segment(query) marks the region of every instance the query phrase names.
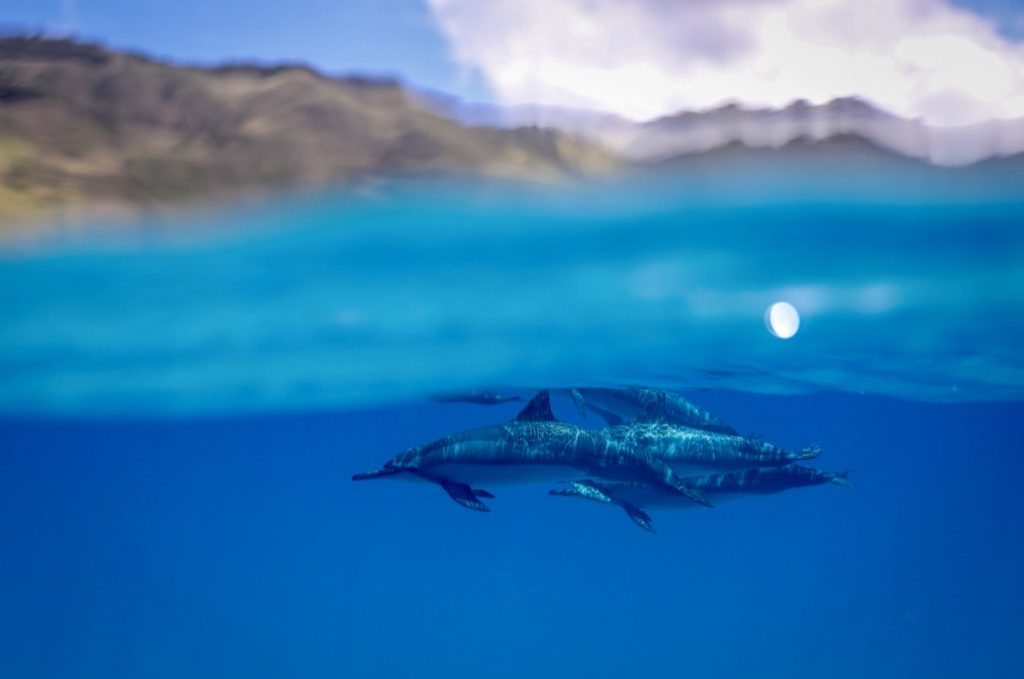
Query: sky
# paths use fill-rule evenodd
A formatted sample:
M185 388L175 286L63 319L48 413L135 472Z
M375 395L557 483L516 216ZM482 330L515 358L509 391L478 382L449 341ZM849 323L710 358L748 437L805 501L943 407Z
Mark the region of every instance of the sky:
M1024 115L1024 0L551 0L295 0L286 4L259 0L181 0L174 3L119 0L1 0L0 30L70 34L179 61L213 63L233 60L302 61L331 73L391 74L422 88L448 93L468 101L601 110L641 121L685 109L700 110L735 102L743 105L779 107L802 97L818 104L840 96L860 96L887 111L945 126Z

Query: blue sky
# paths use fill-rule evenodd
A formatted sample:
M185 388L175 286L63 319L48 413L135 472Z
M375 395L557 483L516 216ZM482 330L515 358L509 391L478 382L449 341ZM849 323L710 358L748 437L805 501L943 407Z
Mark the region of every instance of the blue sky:
M826 13L804 0L630 0L551 0L543 3L512 0L294 0L287 3L262 0L180 0L173 2L114 0L1 0L0 30L66 33L179 61L207 64L233 60L302 61L334 74L355 72L397 76L420 87L450 93L467 100L601 109L640 119L687 108L699 110L731 101L761 106L778 106L799 97L821 102L837 96L860 96L898 114L956 124L986 117L1024 116L1024 98L1010 95L1024 87L1024 0L834 0ZM767 12L775 10L796 26L791 47L766 33ZM920 82L960 84L959 89L917 91ZM932 10L932 27L921 28L915 13L923 6ZM885 81L890 72L912 73L917 80ZM865 54L889 59L865 70ZM898 51L913 53L893 64L888 56ZM956 8L995 23L971 25L974 18ZM1005 73L993 80L993 57ZM766 62L771 76L751 75ZM830 69L806 67L816 62L828 62ZM956 36L965 36L967 44L949 44ZM831 51L814 49L834 39ZM734 59L735 53L748 52L748 60Z
M330 73L353 72L394 75L419 86L454 93L475 100L491 98L484 81L470 70L458 66L449 55L448 45L425 3L419 0L291 0L287 2L268 2L264 0L179 0L172 2L117 0L3 0L4 9L0 13L0 28L6 32L22 30L71 33L116 47L136 49L153 55L181 61L210 63L242 59L307 62Z

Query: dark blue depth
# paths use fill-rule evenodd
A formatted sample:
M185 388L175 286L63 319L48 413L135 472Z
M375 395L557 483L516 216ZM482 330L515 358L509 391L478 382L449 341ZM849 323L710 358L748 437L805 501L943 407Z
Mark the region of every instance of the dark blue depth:
M396 451L443 434L512 417L516 404L492 408L422 403L382 411L148 422L35 420L0 422L0 678L145 677L666 677L1024 677L1024 510L1021 506L1023 405L937 405L833 394L786 397L705 391L691 396L741 429L786 446L822 444L821 469L854 469L855 489L824 486L691 511L653 512L660 534L638 531L619 510L547 495L541 486L497 490L491 515L462 510L436 488L388 481L351 483L352 472L374 467ZM558 415L574 418L571 407L561 402Z

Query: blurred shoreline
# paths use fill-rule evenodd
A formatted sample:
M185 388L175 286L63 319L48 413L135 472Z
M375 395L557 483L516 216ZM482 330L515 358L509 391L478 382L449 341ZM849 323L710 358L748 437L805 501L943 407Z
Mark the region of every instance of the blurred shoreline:
M841 177L855 166L938 178L940 184L955 184L980 174L1024 172L1024 154L1014 153L1017 121L994 121L988 133L979 128L967 135L976 162L949 167L934 163L927 134L913 123L884 114L857 100L839 100L817 107L801 101L779 111L747 111L734 106L637 123L582 112L469 107L419 92L394 80L326 76L306 66L237 64L214 67L179 66L68 39L0 37L0 242L42 230L70 231L105 221L115 225L144 216L171 216L311 191L341 190L411 177L472 177L493 181L555 186L638 176L643 180L675 174L689 186L730 179L738 171L754 183L792 165Z

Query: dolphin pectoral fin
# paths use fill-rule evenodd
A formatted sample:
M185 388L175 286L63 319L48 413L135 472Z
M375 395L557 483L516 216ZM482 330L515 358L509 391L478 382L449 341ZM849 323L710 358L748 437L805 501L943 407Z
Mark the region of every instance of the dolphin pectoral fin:
M656 464L652 463L653 469L661 475L663 484L673 491L686 497L696 503L709 508L713 506L698 490L690 486L681 478L672 471L668 466L663 463Z
M493 494L486 490L482 489L471 489L472 493L479 498L481 497L490 499L494 499L495 497Z
M489 512L490 508L482 502L468 485L447 480L438 482L452 500L464 507L476 511Z
M672 485L672 488L694 502L706 507L713 508L713 505L697 490L688 486L684 483L680 483L677 485Z
M352 481L366 480L388 476L400 473L403 470L386 467L372 471L354 474L352 477Z
M652 533L656 532L653 525L653 521L649 515L639 508L629 503L622 503L621 505L624 510L632 521L641 528Z
M575 406L581 415L586 419L587 411L587 402L579 390L575 388L570 390L570 396Z

